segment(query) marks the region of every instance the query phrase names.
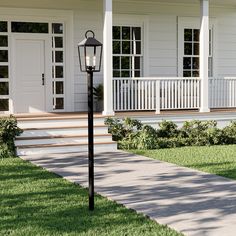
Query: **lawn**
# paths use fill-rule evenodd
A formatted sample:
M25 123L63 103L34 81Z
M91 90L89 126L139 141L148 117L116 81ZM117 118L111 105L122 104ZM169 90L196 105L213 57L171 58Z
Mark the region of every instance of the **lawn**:
M152 150L148 150L132 151L134 153L153 158L159 160L176 164L182 166L191 168L199 170L206 172L215 174L229 178L236 179L236 145L231 145L227 146L213 146L207 147L209 146L199 147L189 147L169 149Z
M38 236L83 235L89 236L104 235L111 236L115 235L120 236L144 236L148 235L153 236L179 236L182 235L164 226L158 224L142 215L138 214L100 196L96 196L96 209L93 213L89 212L87 203L88 191L57 176L18 158L12 158L8 159L0 159L0 235Z

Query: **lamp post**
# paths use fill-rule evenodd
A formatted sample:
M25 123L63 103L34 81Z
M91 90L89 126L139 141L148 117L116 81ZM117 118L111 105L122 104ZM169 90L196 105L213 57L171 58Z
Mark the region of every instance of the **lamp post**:
M102 54L103 45L99 41L95 39L95 35L93 31L90 30L86 32L84 40L78 44L79 61L80 67L81 72L87 72L88 86L88 150L89 156L88 154L89 164L89 210L92 211L94 210L94 132L93 109L93 72L100 72L101 68ZM92 35L89 37L90 33Z

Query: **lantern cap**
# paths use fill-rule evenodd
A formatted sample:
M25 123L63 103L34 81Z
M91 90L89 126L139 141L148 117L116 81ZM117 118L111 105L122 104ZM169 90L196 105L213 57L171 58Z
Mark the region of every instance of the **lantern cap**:
M93 31L89 30L85 33L85 39L78 44L79 47L91 47L102 46L102 43L100 42L96 39L95 40L95 35ZM88 34L91 33L92 35L92 37L89 37Z

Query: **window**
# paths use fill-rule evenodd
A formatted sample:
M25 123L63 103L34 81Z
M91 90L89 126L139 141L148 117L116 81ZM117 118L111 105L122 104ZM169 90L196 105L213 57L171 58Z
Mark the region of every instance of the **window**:
M119 26L114 26L113 29L113 77L119 78L122 77L128 78L131 77L142 77L142 63L143 59L142 44L142 32L141 27Z
M49 29L48 23L24 22L11 22L11 31L14 33L45 33L45 34L49 33Z
M64 108L64 101L65 97L64 90L65 73L64 68L65 57L64 44L64 28L63 24L59 23L52 23L52 74L53 102L53 109L56 110L63 110Z
M183 77L199 77L199 69L200 41L200 31L199 29L195 29L185 28L184 31L184 42L183 71ZM212 30L210 30L209 33L209 42L210 40L209 47L209 76L212 76Z
M8 22L2 21L0 21L0 111L4 112L9 111L9 56L8 33Z

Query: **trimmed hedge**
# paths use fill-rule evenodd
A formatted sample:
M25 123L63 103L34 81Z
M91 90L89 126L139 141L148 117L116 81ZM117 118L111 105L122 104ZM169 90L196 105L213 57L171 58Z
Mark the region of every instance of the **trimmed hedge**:
M153 149L170 148L188 146L198 146L223 145L236 144L236 121L231 122L228 126L222 129L218 129L216 121L202 121L196 120L190 121L186 121L180 129L174 122L168 121L163 121L158 124L159 128L155 129L151 126L147 125L143 125L140 121L127 118L123 119L113 118L107 118L105 123L109 128L109 133L111 133L113 137L113 140L118 142L118 148L123 149Z
M15 137L20 135L23 131L18 127L17 126L17 121L15 117L11 116L9 117L5 118L0 118L0 157L3 158L12 157L16 156L16 148L14 143L15 139Z

